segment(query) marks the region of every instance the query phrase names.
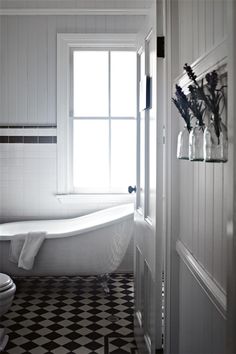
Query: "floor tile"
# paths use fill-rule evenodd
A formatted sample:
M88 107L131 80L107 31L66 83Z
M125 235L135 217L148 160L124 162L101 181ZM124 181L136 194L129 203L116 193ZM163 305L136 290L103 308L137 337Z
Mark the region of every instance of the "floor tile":
M10 338L7 346L3 354L78 354L134 354L136 346L133 336L133 274L112 274L109 281L109 286L111 291L109 295L105 295L97 278L93 276L55 277L18 277L14 279L17 289L14 301L10 311L3 318L3 323Z

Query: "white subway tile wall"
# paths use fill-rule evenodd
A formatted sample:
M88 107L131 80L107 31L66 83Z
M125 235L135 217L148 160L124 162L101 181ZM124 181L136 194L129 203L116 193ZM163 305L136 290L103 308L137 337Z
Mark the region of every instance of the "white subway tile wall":
M93 211L111 206L117 202L114 201L105 204L103 197L95 203L91 201L87 202L84 199L83 202L62 204L56 197L57 189L57 144L0 144L0 196L1 200L0 207L0 223L19 220L61 218L65 218L77 216L89 213ZM118 271L132 271L132 242L131 242L124 260Z

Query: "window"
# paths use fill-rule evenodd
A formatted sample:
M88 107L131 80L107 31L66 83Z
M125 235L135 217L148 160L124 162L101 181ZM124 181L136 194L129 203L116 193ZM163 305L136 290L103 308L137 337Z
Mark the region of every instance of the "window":
M72 87L73 137L73 190L80 192L90 192L123 193L127 192L128 183L135 183L135 125L136 103L136 53L129 51L89 51L73 50L72 55L72 61L73 65L72 76L73 83Z
M80 35L58 35L58 120L58 193L127 193L128 184L135 184L136 174L136 74L136 61L135 42L133 36L117 35L100 35L100 41L92 39L93 35L83 35L83 44L80 40ZM85 36L91 43L85 43Z

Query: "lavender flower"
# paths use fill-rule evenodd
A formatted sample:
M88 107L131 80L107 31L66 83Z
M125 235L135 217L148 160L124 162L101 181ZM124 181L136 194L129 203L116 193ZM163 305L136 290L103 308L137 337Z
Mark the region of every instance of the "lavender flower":
M176 98L172 98L172 102L173 101L184 120L187 126L187 128L190 132L191 129L191 125L190 123L191 117L190 110L190 103L187 97L182 90L182 89L180 86L176 85L176 93L175 91Z

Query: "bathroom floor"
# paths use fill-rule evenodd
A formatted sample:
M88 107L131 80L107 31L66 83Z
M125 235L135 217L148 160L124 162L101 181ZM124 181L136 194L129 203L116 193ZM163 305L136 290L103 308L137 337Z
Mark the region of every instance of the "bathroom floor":
M6 327L10 338L4 354L43 354L47 353L60 354L127 354L136 354L133 332L133 274L112 274L109 281L110 295L105 295L96 277L92 276L58 277L44 277L14 278L17 290L11 310L4 316L2 324Z

